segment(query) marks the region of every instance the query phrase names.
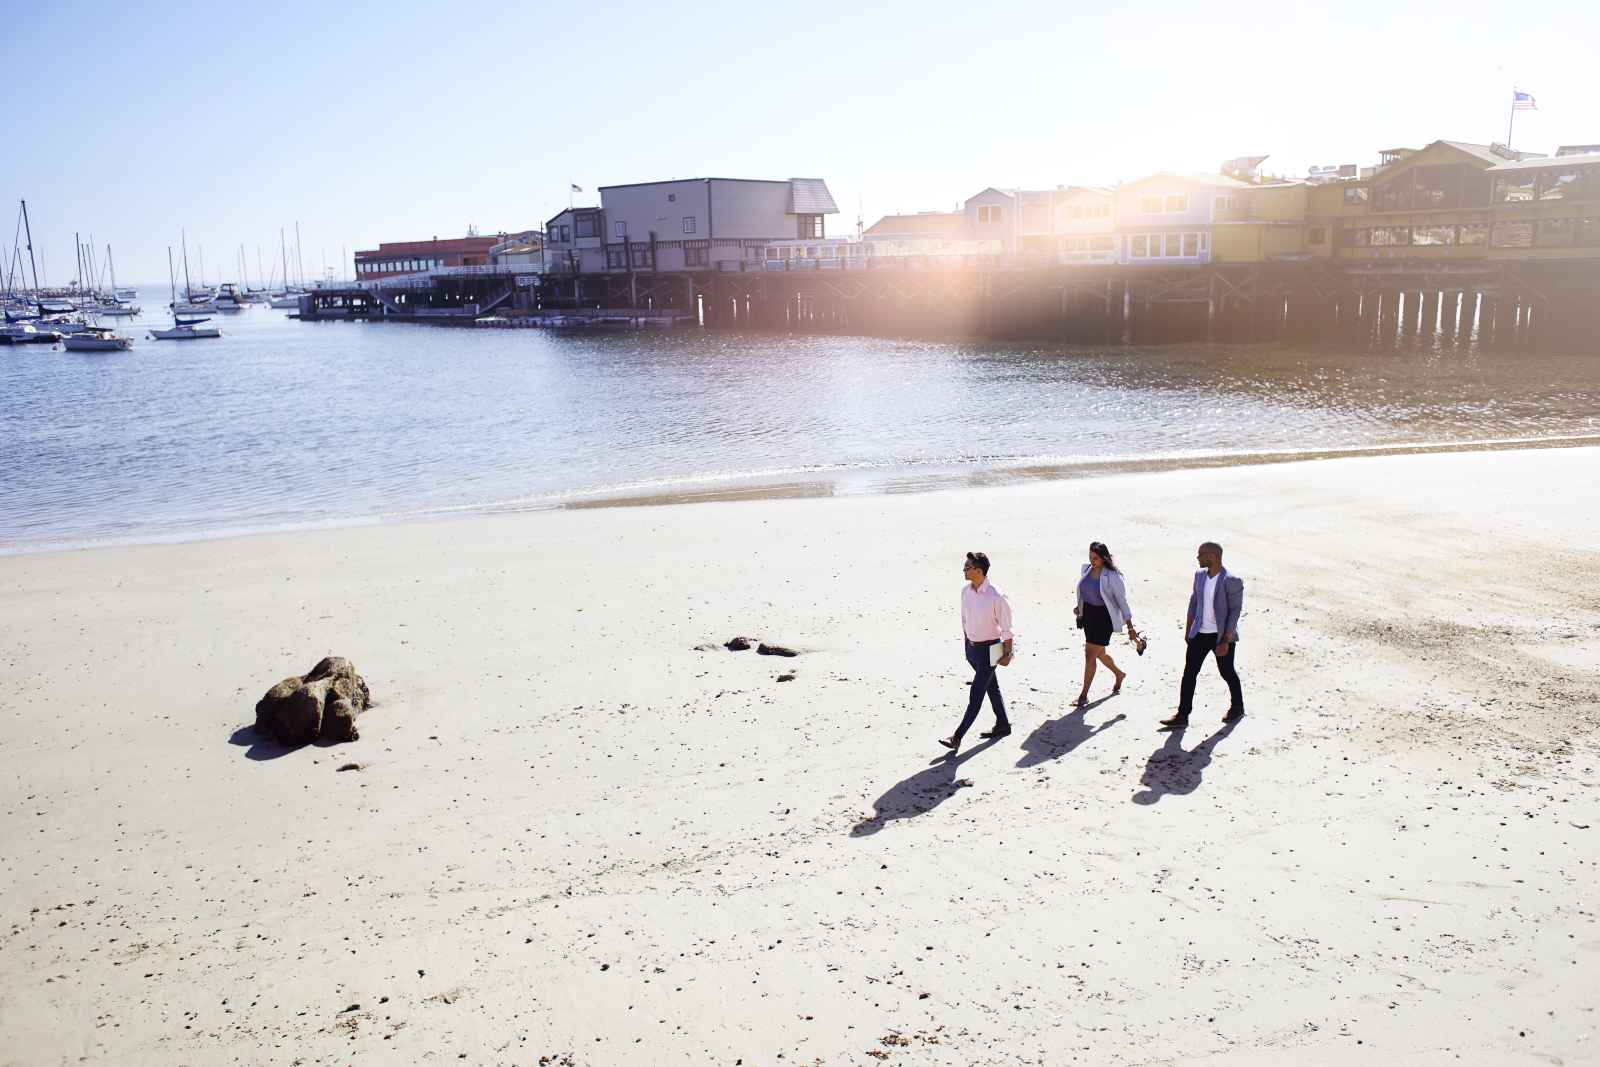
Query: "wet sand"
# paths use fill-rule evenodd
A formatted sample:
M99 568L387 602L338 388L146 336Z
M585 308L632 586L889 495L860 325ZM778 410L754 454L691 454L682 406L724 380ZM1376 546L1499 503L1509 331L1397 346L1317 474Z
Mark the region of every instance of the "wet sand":
M1571 448L1365 458L1125 475L911 495L546 512L0 558L0 737L4 737L0 1062L9 1064L238 1062L919 1063L1580 1062L1594 1054L1600 940L1592 900L1600 854L1600 650L1599 449ZM1224 729L1225 688L1203 674L1192 728L1178 736L1154 730L1175 699L1193 547L1217 538L1248 587L1239 658L1250 716ZM1016 734L940 759L966 692L955 606L963 551L983 548L1016 609L1020 657L1003 676ZM377 699L354 744L283 751L248 730L261 692L330 653L354 659ZM1069 595L1090 537L1114 548L1151 650L1112 649L1132 674L1122 695L1072 711L1082 663ZM793 660L716 647L738 633L800 648Z

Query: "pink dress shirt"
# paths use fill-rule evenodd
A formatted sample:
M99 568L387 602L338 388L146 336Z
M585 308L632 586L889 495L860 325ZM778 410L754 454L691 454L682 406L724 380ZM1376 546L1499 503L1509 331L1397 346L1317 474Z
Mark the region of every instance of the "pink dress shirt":
M974 642L1013 640L1011 607L1004 594L985 579L975 590L969 581L963 585L961 595L961 614L965 639Z

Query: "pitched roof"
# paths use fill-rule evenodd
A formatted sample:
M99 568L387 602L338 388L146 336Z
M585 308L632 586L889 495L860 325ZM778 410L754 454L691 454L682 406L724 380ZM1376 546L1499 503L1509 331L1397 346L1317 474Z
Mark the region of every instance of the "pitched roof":
M1491 146L1475 143L1446 140L1441 140L1435 143L1444 144L1457 150L1477 157L1493 164L1498 164L1507 161L1507 157L1494 152Z
M790 214L824 214L837 213L838 209L823 179L791 178L789 181L791 193Z
M917 235L922 236L947 234L959 230L964 224L964 216L960 213L925 212L907 215L886 215L864 231L864 235L883 236Z
M1600 163L1600 152L1587 153L1550 157L1538 157L1517 161L1506 161L1487 169L1494 172L1519 171Z
M1249 183L1220 174L1192 174L1167 171L1159 171L1155 173L1129 183L1129 187L1160 179L1177 180L1205 186L1229 188L1249 188L1254 187Z

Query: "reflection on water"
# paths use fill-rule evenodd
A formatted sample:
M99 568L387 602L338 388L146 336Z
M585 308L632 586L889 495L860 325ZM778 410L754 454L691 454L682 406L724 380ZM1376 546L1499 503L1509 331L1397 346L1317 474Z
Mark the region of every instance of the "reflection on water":
M0 546L165 536L486 507L531 507L616 498L729 498L776 486L795 492L882 492L962 482L996 473L1033 477L1128 465L1203 462L1225 455L1600 433L1597 356L1485 352L1443 345L1361 351L1339 343L1110 348L717 333L575 336L536 331L446 330L395 324L299 323L264 308L226 317L221 342L140 342L130 353L91 355L24 346L0 352Z

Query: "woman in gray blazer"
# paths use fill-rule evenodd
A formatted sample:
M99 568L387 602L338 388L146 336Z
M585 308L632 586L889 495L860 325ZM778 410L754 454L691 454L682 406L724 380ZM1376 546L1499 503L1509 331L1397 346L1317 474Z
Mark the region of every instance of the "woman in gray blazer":
M1113 694L1119 693L1125 674L1106 651L1114 632L1124 629L1142 656L1145 643L1135 629L1123 579L1115 564L1112 554L1104 542L1090 543L1087 563L1081 569L1074 612L1085 636L1083 685L1075 705L1081 707L1087 705L1089 689L1097 671L1097 664L1103 663L1116 677Z

